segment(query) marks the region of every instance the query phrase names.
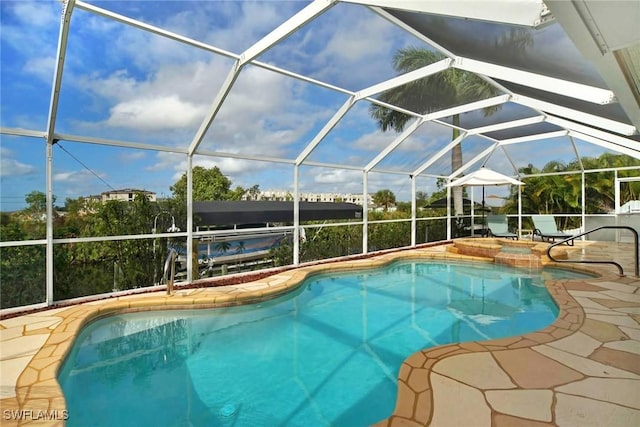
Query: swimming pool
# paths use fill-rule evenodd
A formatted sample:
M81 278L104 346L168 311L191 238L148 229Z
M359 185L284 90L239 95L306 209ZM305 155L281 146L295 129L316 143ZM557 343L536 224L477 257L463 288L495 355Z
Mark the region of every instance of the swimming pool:
M313 276L291 294L258 304L209 310L147 312L113 316L90 323L78 336L58 377L67 403L69 426L183 425L206 426L353 426L368 425L387 417L394 408L397 390L397 372L403 360L419 349L454 342L489 339L526 333L549 325L557 317L557 309L542 282L546 278L583 278L583 274L560 270L525 271L488 264L455 264L435 262L397 262L383 268L346 273Z

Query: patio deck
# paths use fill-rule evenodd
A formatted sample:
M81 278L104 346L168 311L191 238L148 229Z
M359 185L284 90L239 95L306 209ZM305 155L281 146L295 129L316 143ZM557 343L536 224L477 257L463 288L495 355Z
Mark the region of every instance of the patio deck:
M618 277L615 267L588 265L589 270L600 272L601 277L578 281L553 281L547 286L561 308L557 321L543 330L521 336L489 341L447 345L413 353L400 368L398 401L391 418L377 423L375 427L421 426L626 426L640 425L640 279L633 277L633 245L626 243L578 242L568 250L570 259L613 259L625 267L626 277ZM57 370L78 331L91 319L109 314L163 308L182 308L209 307L234 304L246 300L255 300L286 292L315 270L328 268L326 263L286 271L249 283L212 288L184 289L171 296L156 292L95 301L0 320L0 402L3 412L2 425L64 425L64 419L73 415L66 412L63 395L56 379ZM331 269L350 269L382 264L398 258L452 258L481 259L450 253L441 245L377 255L367 259L343 261L331 265Z

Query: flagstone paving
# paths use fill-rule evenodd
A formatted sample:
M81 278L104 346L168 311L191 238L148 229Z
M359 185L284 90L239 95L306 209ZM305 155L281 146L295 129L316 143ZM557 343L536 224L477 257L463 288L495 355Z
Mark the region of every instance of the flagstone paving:
M570 259L607 259L617 261L625 267L626 277L618 277L615 267L588 265L590 271L600 273L599 277L582 280L549 281L546 285L561 309L558 319L545 329L521 336L488 341L454 344L428 349L409 356L400 368L396 408L389 418L376 423L376 427L426 426L640 426L640 279L634 276L633 246L625 243L577 242L575 247L567 249ZM386 253L368 258L328 264L309 265L260 278L249 283L206 288L182 289L169 296L161 291L76 304L0 320L0 402L2 409L2 425L20 425L57 426L73 415L66 412L64 398L56 379L58 369L79 330L92 319L110 314L156 309L210 307L231 305L273 297L296 287L307 275L326 268L343 270L378 265L399 258L463 258L486 262L486 259L463 256L451 252L449 246L441 245Z

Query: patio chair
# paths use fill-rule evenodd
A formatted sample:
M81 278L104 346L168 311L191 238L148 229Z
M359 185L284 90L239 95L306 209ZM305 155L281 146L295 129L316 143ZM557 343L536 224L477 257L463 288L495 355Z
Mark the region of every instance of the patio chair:
M505 238L518 239L518 235L514 233L509 231L508 226L508 220L506 215L487 215L487 224L490 235L494 237L500 237Z
M532 219L534 224L533 236L538 235L544 241L551 242L555 242L556 239L567 239L573 237L573 235L568 234L558 231L554 216L550 215L532 215ZM572 247L575 241L571 240L566 243Z

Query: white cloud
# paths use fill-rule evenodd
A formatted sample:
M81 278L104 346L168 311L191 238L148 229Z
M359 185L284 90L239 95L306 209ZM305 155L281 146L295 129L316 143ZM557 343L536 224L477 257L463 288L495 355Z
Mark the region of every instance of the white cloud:
M106 123L111 126L140 129L141 130L151 129L156 130L167 128L174 128L192 125L198 123L205 112L205 108L180 100L176 95L143 99L133 99L119 104L112 108L110 117Z
M393 142L396 136L393 132L383 132L378 130L374 132L362 135L352 143L354 146L360 149L379 152Z
M50 56L48 57L41 57L31 58L25 62L23 67L23 71L30 74L35 76L42 81L49 83L52 81L55 68L55 57Z
M36 171L36 168L32 165L26 164L19 161L15 159L5 157L4 152L0 159L0 177L10 177L30 175Z
M62 4L53 4L46 2L37 2L21 1L13 3L13 12L20 21L32 28L36 27L43 28L54 26L59 22L62 8Z
M88 171L82 170L77 171L70 171L54 173L53 178L54 182L56 181L60 183L70 183L68 182L75 183L82 182L92 178L95 179L95 176Z

